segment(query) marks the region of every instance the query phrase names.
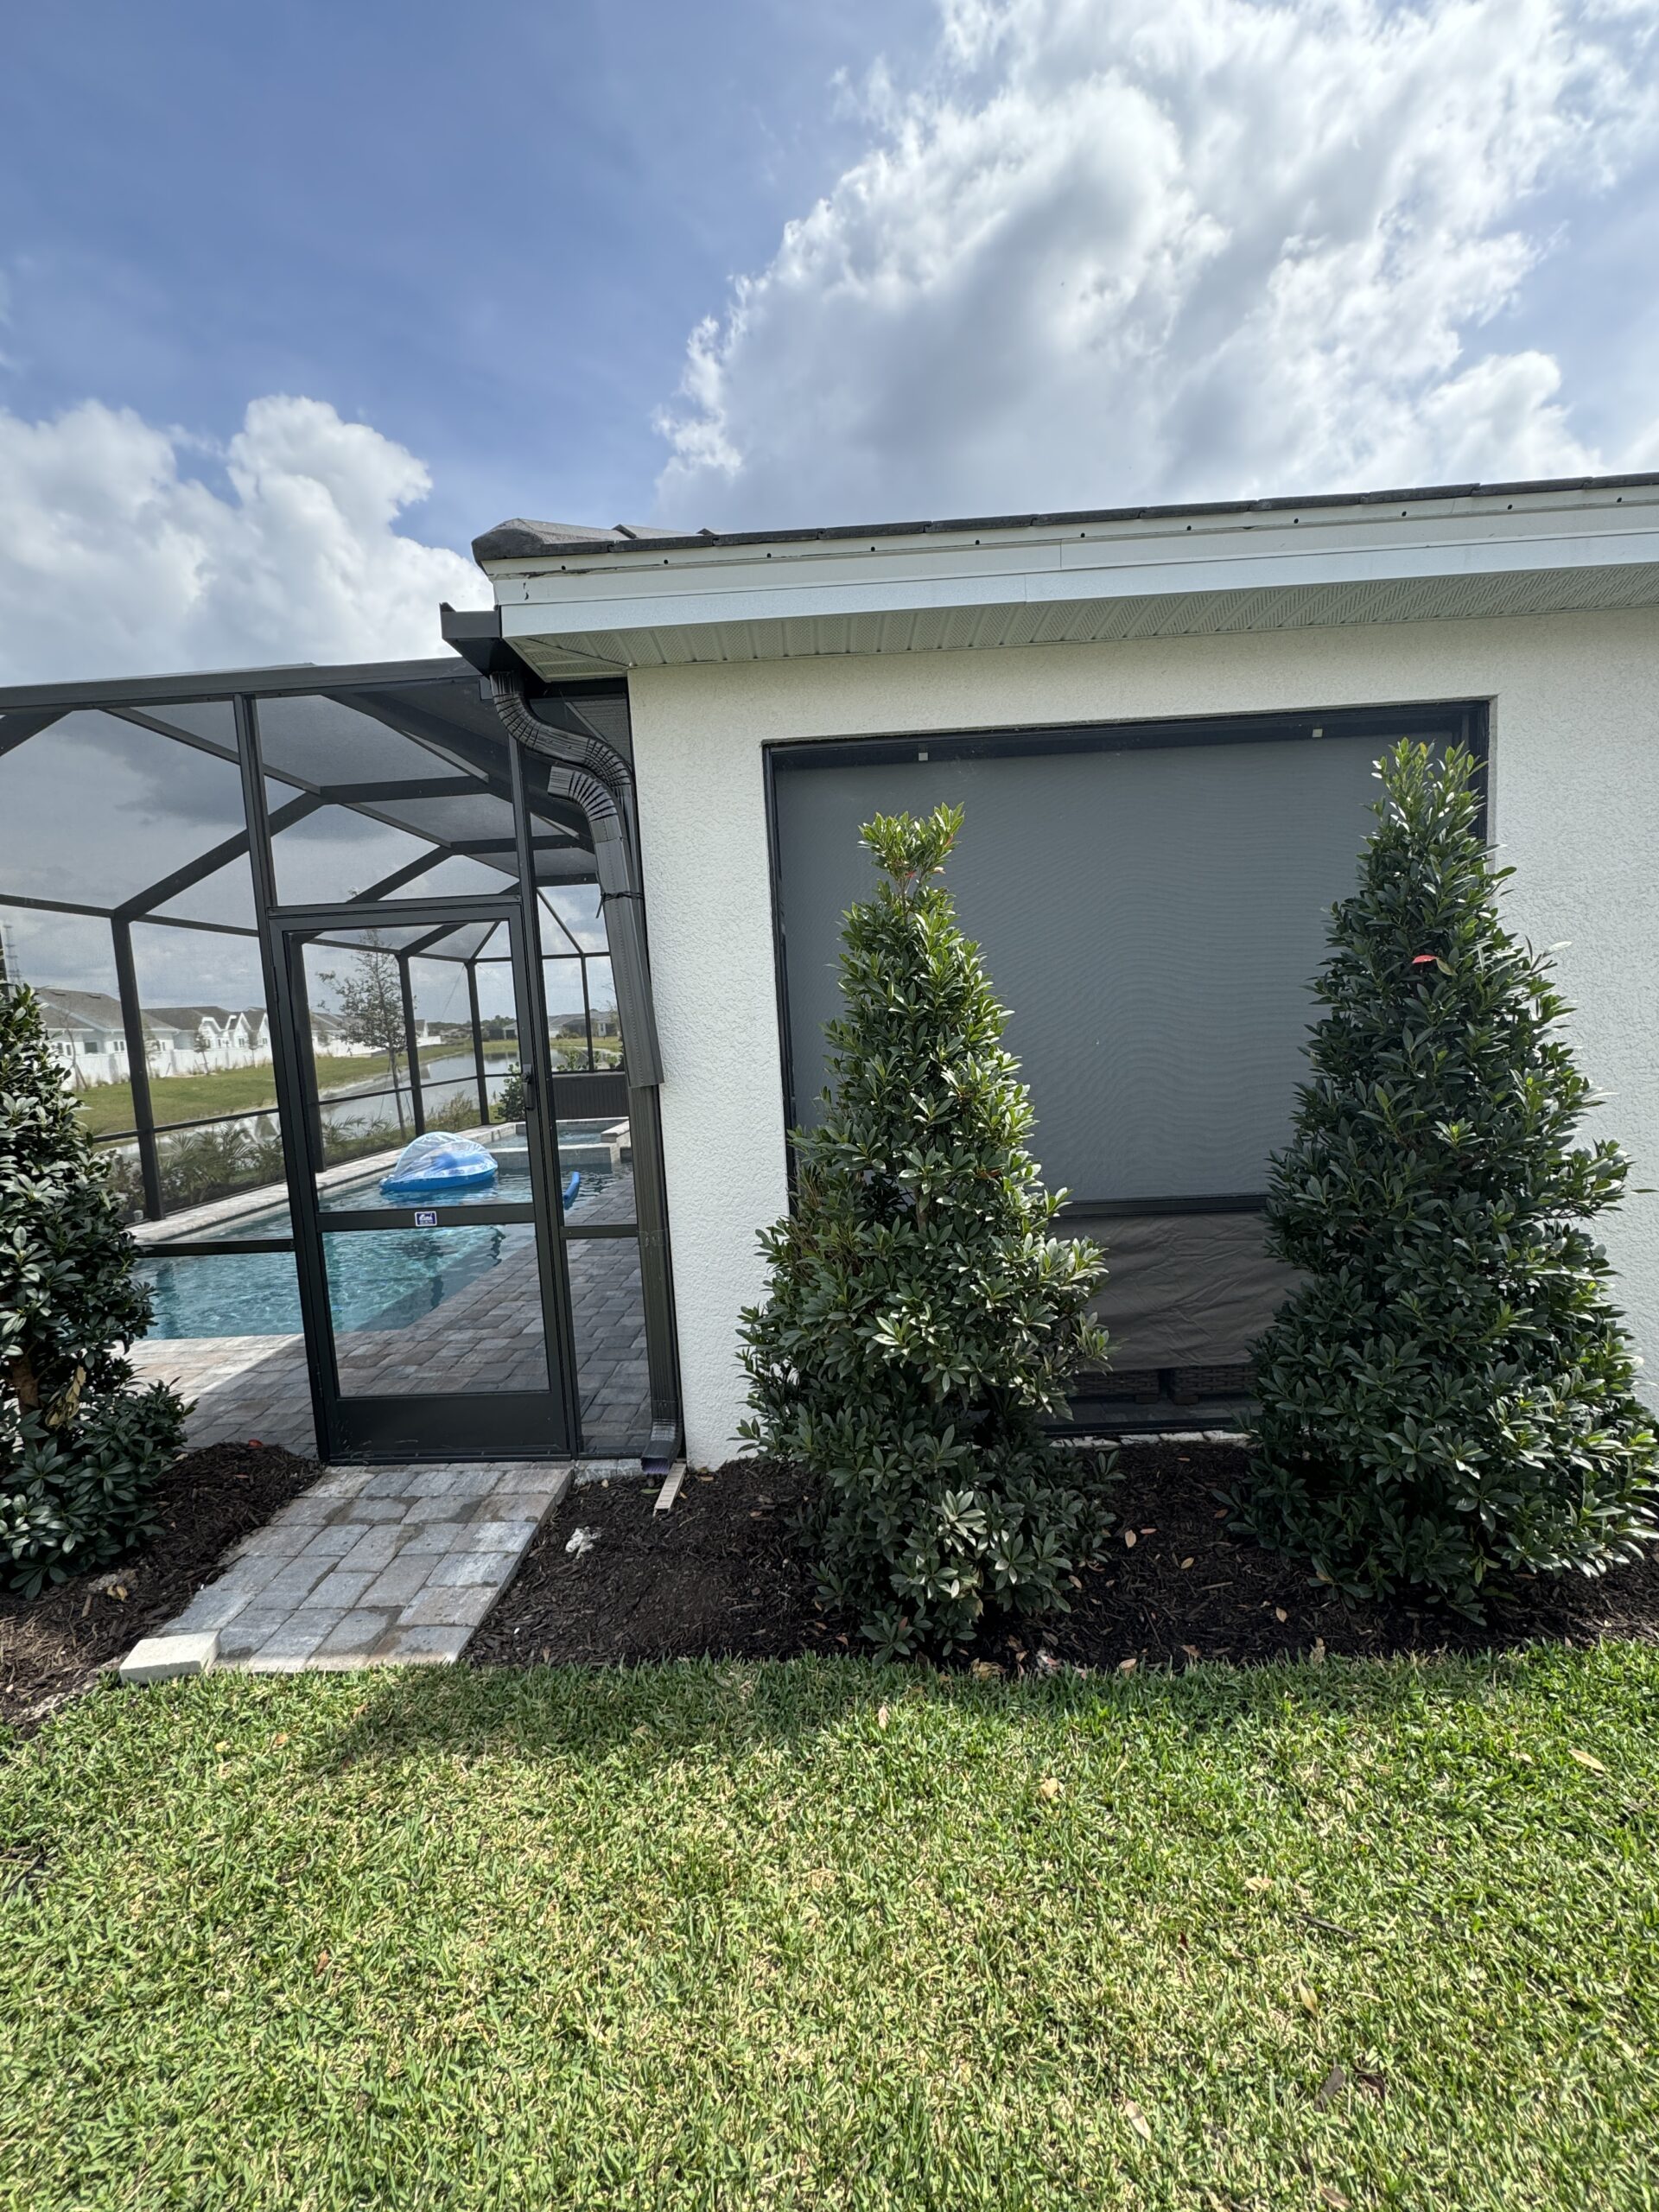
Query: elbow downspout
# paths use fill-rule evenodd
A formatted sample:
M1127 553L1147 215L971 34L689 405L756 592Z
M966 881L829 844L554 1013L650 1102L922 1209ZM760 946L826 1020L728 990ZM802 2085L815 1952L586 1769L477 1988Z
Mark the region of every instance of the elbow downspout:
M548 791L575 804L586 818L592 836L630 1087L652 1090L661 1084L662 1069L645 945L642 893L634 836L632 774L621 755L601 740L553 729L530 711L519 677L495 672L489 678L495 710L510 734L529 751L549 762Z

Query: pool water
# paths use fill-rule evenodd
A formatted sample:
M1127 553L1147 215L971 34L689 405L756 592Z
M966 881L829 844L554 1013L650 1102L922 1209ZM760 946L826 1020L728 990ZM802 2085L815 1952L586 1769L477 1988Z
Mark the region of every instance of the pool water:
M534 1224L447 1224L438 1229L323 1234L331 1312L335 1332L407 1327L510 1257L533 1247ZM299 1334L302 1325L295 1256L290 1253L167 1255L153 1246L137 1272L153 1289L153 1338ZM198 1241L222 1242L292 1233L286 1204L226 1224ZM390 1210L399 1202L381 1198L377 1177L335 1187L321 1196L321 1211ZM445 1214L474 1205L530 1202L528 1173L507 1170L492 1188L442 1201ZM610 1179L602 1172L585 1170L572 1211Z

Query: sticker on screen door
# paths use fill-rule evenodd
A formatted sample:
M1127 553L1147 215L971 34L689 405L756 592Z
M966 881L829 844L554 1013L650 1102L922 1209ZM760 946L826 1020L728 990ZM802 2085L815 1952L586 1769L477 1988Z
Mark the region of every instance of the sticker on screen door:
M418 1228L434 1229L438 1225L439 1217L436 1211L416 1209L414 1214L414 1225Z

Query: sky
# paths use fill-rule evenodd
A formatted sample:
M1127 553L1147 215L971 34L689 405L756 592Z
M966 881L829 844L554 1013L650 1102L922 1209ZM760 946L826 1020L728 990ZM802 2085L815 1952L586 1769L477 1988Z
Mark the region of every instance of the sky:
M842 0L831 10L782 0L501 0L476 13L410 0L235 10L186 0L86 0L77 10L9 10L0 95L0 683L441 651L436 603L486 601L468 541L503 517L760 528L1659 467L1659 0Z

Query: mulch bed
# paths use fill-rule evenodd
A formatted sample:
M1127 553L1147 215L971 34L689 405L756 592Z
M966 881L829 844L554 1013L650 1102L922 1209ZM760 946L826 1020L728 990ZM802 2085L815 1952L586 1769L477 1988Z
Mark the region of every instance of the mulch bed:
M1356 1607L1312 1582L1305 1570L1230 1533L1217 1493L1243 1478L1243 1454L1233 1446L1169 1442L1125 1447L1109 1557L1079 1576L1071 1612L1042 1626L991 1621L965 1662L1016 1674L1056 1663L1093 1670L1326 1655L1363 1656L1504 1648L1541 1640L1580 1644L1611 1637L1659 1641L1659 1555L1594 1580L1574 1575L1521 1583L1478 1627L1430 1607ZM819 1609L790 1530L804 1497L799 1476L777 1464L739 1459L707 1476L689 1475L671 1510L655 1513L656 1484L626 1480L574 1488L543 1532L467 1656L475 1664L635 1662L703 1655L755 1659L861 1649L855 1626ZM577 1527L597 1532L593 1548L572 1554L565 1547Z
M187 1452L169 1470L158 1494L159 1535L115 1568L102 1568L50 1587L34 1599L0 1591L0 1721L16 1729L37 1725L104 1670L118 1665L135 1643L175 1616L217 1572L226 1550L261 1526L321 1473L317 1463L278 1447L225 1443Z
M710 1654L746 1658L786 1657L827 1646L823 1620L814 1608L811 1577L791 1541L791 1523L803 1500L799 1477L774 1463L741 1459L711 1475L688 1474L672 1509L655 1513L658 1482L629 1478L574 1486L532 1544L516 1578L467 1648L467 1659L480 1664L634 1662ZM593 1548L573 1554L565 1547L578 1527L597 1532Z
M1217 1493L1242 1478L1243 1457L1235 1447L1191 1442L1125 1447L1108 1558L1079 1575L1071 1612L1041 1626L991 1620L963 1662L1019 1674L1058 1663L1090 1670L1326 1655L1362 1656L1503 1648L1538 1640L1584 1644L1608 1637L1659 1641L1659 1555L1599 1579L1540 1578L1496 1602L1484 1628L1428 1608L1355 1607L1310 1582L1304 1570L1230 1533ZM479 1665L635 1663L684 1657L778 1658L862 1649L855 1625L819 1607L791 1530L805 1498L800 1475L776 1463L746 1459L686 1479L672 1509L655 1513L656 1483L621 1479L573 1488L466 1655ZM162 1486L160 1536L118 1567L73 1579L30 1599L0 1592L0 1723L31 1728L177 1613L219 1570L226 1552L317 1478L317 1463L280 1449L227 1443L185 1454ZM591 1548L566 1550L578 1527L595 1533Z

